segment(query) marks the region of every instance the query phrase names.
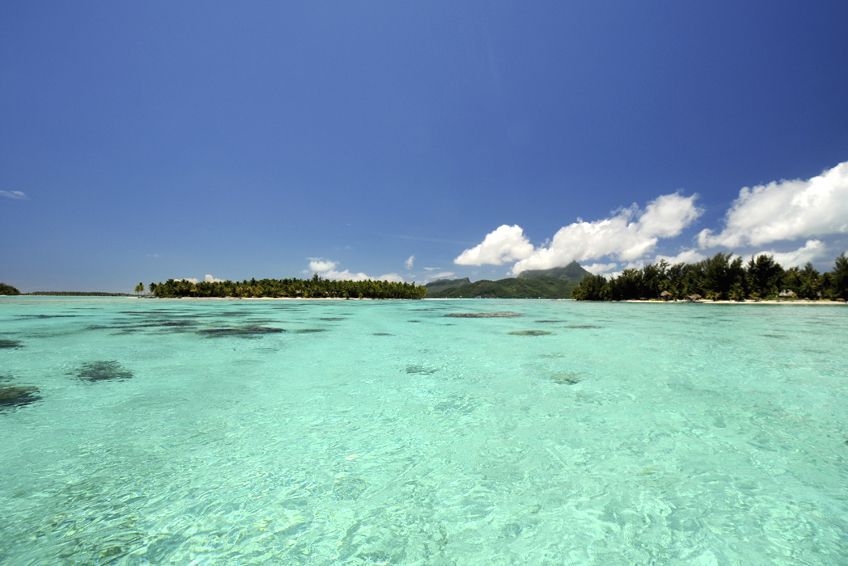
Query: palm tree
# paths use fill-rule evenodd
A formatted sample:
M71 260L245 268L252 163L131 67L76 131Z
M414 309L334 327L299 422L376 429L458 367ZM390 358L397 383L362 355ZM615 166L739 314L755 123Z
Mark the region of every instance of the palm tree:
M144 292L145 287L143 283L139 282L135 287L135 293L140 296L140 294Z

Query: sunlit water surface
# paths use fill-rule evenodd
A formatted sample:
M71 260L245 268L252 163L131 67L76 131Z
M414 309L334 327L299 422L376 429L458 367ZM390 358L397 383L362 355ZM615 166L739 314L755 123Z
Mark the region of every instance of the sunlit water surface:
M208 562L490 564L525 563L834 564L848 562L848 307L597 304L549 301L175 301L126 299L0 298L0 387L38 387L0 407L0 562L12 564ZM513 311L515 317L463 318L447 314Z

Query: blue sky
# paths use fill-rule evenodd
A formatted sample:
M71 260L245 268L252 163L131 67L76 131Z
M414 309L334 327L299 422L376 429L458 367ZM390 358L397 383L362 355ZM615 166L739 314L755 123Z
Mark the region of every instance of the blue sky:
M825 268L845 246L848 220L848 122L848 4L841 2L248 2L7 2L0 10L0 279L25 289L130 289L136 282L179 277L299 276L310 267L330 276L391 274L420 281L444 271L480 279L576 259L603 272L667 255L690 259L719 250L792 252ZM761 186L746 199L738 200L740 188Z

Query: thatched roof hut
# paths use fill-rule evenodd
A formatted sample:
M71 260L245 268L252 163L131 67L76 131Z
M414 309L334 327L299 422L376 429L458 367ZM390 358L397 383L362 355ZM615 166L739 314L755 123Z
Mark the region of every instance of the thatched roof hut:
M783 290L777 295L781 299L785 299L792 300L797 298L797 294L793 291L791 290Z
M701 300L702 296L696 293L695 294L691 294L686 297L689 302L697 302Z
M663 291L659 294L661 299L666 301L672 299L672 295L669 291L665 290L667 291Z

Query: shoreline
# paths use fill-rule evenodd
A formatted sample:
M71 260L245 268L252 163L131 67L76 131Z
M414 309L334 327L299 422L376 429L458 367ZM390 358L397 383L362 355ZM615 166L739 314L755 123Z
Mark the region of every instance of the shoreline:
M709 304L732 305L811 305L834 306L841 306L848 305L848 302L835 300L811 300L807 299L789 300L756 300L747 299L744 301L720 300L713 300L701 299L696 301L682 300L640 299L630 299L619 301L599 301L603 302L641 303L664 304Z

